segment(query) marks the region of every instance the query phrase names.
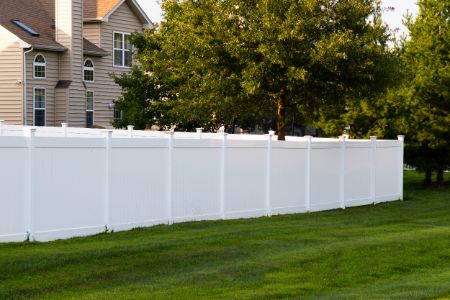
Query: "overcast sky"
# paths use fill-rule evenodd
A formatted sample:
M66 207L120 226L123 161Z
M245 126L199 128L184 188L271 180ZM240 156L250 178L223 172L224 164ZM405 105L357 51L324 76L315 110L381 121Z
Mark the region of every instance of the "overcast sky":
M417 14L418 9L416 4L416 0L383 0L383 6L388 7L394 7L396 11L385 13L384 20L389 24L391 28L399 28L401 32L405 32L406 28L402 25L402 21L403 17L408 11L414 15ZM160 0L137 0L141 5L148 15L153 22L158 22L161 20L161 16L162 12L160 6L159 7Z

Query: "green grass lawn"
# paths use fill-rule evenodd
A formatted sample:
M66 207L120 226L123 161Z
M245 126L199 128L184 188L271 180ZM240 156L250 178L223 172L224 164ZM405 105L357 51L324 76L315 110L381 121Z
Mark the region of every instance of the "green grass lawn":
M38 298L51 299L71 298L96 299L154 299L158 298L185 299L197 298L212 299L292 298L299 299L444 299L450 295L450 186L424 189L421 185L422 178L414 172L406 172L405 177L405 201L385 204L318 213L280 216L246 220L189 223L158 227L47 243L21 243L0 245L0 299Z

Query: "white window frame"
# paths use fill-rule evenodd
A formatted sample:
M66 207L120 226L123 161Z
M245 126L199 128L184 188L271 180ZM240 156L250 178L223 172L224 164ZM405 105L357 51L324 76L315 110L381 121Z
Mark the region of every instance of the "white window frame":
M94 91L92 90L86 90L85 97L85 101L86 107L85 105L86 111L86 128L87 126L87 114L88 112L92 112L92 125L94 125L94 116L95 118L94 107L95 98ZM88 109L88 104L87 100L88 96L88 93L92 93L92 109Z
M43 54L39 53L38 53L34 56L33 61L33 71L32 69L33 75L33 79L46 79L47 77L47 69L46 64L47 60ZM38 66L44 67L45 76L43 77L36 77L35 74L36 76L35 67ZM45 62L44 63L38 62L36 62L36 58L39 56L42 56Z
M132 50L126 50L125 47L125 35L131 36L131 33L115 31L113 31L112 42L113 51L112 56L112 61L113 67L120 68L132 69L132 66L126 66L125 63L125 52L127 51L133 52ZM115 62L115 50L121 50L122 52L122 65L116 65ZM122 36L122 49L118 48L115 48L115 35L117 34L121 34Z
M43 110L44 112L44 128L46 125L46 113L47 95L46 88L42 87L33 87L33 100L32 98L33 104L33 117L32 115L33 121L32 119L33 126L36 126L35 121L35 114L36 110ZM44 90L44 108L36 108L35 106L36 98L35 100L36 95L36 91L37 89Z
M83 67L83 80L84 82L88 82L92 83L95 82L95 65L92 59L91 58L87 58L84 60ZM85 75L84 71L86 70L87 71L92 71L93 75L93 80L87 80L85 79ZM85 65L87 61L91 61L93 67L86 67Z

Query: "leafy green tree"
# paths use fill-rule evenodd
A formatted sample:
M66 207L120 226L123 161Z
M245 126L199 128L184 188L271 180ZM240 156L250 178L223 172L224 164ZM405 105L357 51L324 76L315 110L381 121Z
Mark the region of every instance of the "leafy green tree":
M146 109L140 107L134 111L158 111L163 113L151 119L146 116L149 125L157 122L185 127L199 126L209 129L216 129L222 125L230 126L238 120L242 123L252 119L270 118L273 113L276 117L278 138L283 140L285 136L286 118L286 108L296 111L308 122L318 118L321 111L331 110L337 112L344 109L347 97L360 98L385 88L388 76L385 66L389 65L390 54L386 46L389 36L380 19L379 3L372 0L344 0L340 1L320 0L293 1L289 0L164 0L165 21L159 27L133 39L142 72L152 74L151 81L164 91L163 95L145 99L148 106L164 107L164 109ZM142 80L139 73L135 72L126 80ZM135 106L126 95L120 102L130 102L123 108Z

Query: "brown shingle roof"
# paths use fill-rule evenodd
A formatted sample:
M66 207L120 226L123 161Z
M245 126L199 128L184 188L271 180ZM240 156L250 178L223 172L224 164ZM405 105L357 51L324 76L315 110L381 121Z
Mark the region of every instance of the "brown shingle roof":
M51 5L42 5L51 3L53 0L47 0L42 3L38 0L0 0L0 25L4 27L26 43L38 49L45 49L57 51L65 51L65 48L55 40L54 13L54 9L50 11ZM84 51L88 52L92 55L108 55L108 52L98 47L84 38ZM33 36L28 32L11 22L13 20L19 20L26 25L39 34L39 36ZM105 0L85 0L85 3L101 2Z
M43 8L38 0L0 0L0 25L4 27L25 42L31 45L38 46L42 46L64 50L64 47L55 41L55 30L53 26L53 20ZM11 22L11 20L19 20L35 31L39 33L39 37L34 37L27 32Z
M84 8L83 12L84 16L84 19L101 19L108 15L120 2L123 2L120 0L84 0Z
M109 52L108 52L97 46L88 40L84 38L83 41L83 49L85 53L85 54L89 55L98 56L104 56L109 55Z

